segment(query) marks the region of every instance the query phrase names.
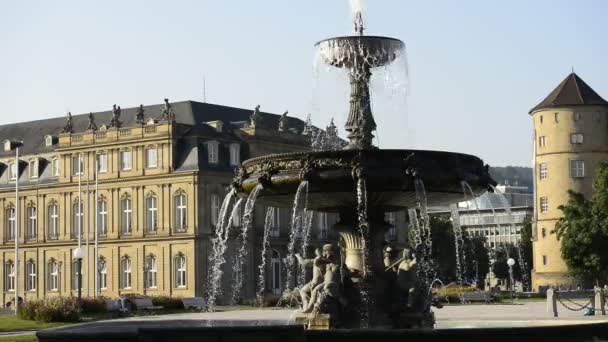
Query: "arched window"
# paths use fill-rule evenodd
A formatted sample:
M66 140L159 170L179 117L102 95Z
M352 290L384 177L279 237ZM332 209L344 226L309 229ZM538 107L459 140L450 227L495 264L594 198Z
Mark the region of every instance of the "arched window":
M26 279L26 291L35 291L37 287L37 278L36 265L33 259L29 259L26 264L26 269L25 267L26 275L25 273Z
M219 209L220 209L219 197L217 194L213 193L210 197L210 205L211 225L216 226L218 222Z
M27 234L26 238L29 240L35 240L37 235L37 211L35 205L31 201L29 205L28 203L27 212L27 228L26 232Z
M72 213L71 236L72 239L77 239L79 233L82 238L83 230L83 204L77 197L75 201L72 205Z
M125 194L121 200L121 233L124 235L130 235L132 230L132 204L131 200L129 196Z
M152 254L151 254L146 258L144 270L145 272L144 276L145 280L145 288L152 289L157 288L157 261L156 257Z
M182 253L178 253L174 258L175 272L175 288L186 288L187 280L187 268L186 257Z
M175 228L176 232L182 232L186 231L187 225L187 201L185 193L182 191L178 191L174 196L174 206Z
M49 291L58 291L59 289L60 279L59 266L56 260L55 259L51 259L48 263L48 269L47 267L48 272L47 279L47 287Z
M271 231L271 236L274 237L279 237L280 235L280 212L279 208L273 208L270 225Z
M5 263L4 268L5 279L4 282L5 286L4 287L4 291L8 291L11 292L15 291L15 265L13 261L9 260Z
M130 257L125 255L121 260L120 266L121 278L120 276L121 282L121 288L124 289L131 289L132 280L131 267L131 262Z
M148 233L153 233L157 231L158 225L158 215L157 198L153 193L149 193L146 198L146 226Z
M98 233L101 237L107 235L108 221L108 215L107 202L104 196L99 196L97 203L97 221Z
M319 219L319 239L324 240L328 239L328 218L327 213L321 213L318 215Z
M11 204L5 211L5 237L7 241L10 241L15 239L15 223L16 225L15 216L15 209Z
M107 288L107 263L104 257L102 255L99 259L98 270L99 274L98 279L99 285L98 283L98 288L102 290L106 290Z
M47 225L48 233L48 239L58 239L59 233L59 215L58 206L55 201L51 201L47 208L47 212L48 226Z
M271 259L272 277L272 290L274 294L281 294L281 264L280 255L277 250L273 250Z

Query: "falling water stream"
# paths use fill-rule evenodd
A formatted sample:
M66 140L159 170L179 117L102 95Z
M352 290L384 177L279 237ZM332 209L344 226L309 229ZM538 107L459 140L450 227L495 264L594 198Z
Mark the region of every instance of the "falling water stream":
M450 207L451 215L455 246L456 266L456 276L458 284L462 287L463 283L463 275L462 270L461 259L464 255L464 247L463 249L464 242L462 236L462 230L460 224L460 218L458 210L457 204L451 204ZM460 296L462 301L464 301L464 295L461 291Z
M292 210L291 223L289 241L287 247L287 264L286 288L290 290L296 287L293 270L294 268L296 245L297 240L302 237L303 232L302 230L302 226L303 215L305 207L308 188L308 181L304 181L300 183L295 195Z
M364 179L360 178L357 181L357 203L358 223L358 227L361 238L362 260L362 275L363 279L361 289L361 306L360 310L361 316L361 321L360 326L363 328L368 328L370 321L370 309L372 306L371 299L366 284L366 278L372 275L368 275L368 269L367 265L369 258L369 252L368 248L369 234L368 209L368 204L366 183Z
M243 283L242 266L246 259L248 250L248 234L253 222L253 217L255 205L255 202L263 186L259 183L251 192L248 197L245 206L241 223L242 223L241 233L240 235L241 245L238 251L237 258L233 266L233 273L235 276L235 281L233 286L233 290L231 303L234 305L238 303Z
M265 222L264 226L261 259L259 267L258 289L256 297L258 302L258 305L263 306L264 304L264 299L263 294L265 290L266 284L266 270L267 250L269 246L270 242L270 236L272 225L272 221L274 213L274 207L268 207L265 218Z
M304 259L306 259L306 255L311 235L312 226L314 217L314 212L309 210L304 209L304 216L303 220L304 222L302 237L301 254ZM306 268L300 266L300 271L298 275L297 283L301 286L301 285L305 284L306 272Z

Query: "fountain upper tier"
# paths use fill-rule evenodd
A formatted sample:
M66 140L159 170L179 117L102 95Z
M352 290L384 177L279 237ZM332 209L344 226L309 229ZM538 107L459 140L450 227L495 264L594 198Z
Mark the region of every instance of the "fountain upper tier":
M490 184L495 184L482 160L472 155L446 152L415 150L374 150L344 150L278 154L259 157L245 161L234 181L234 185L242 197L249 194L256 185L263 184L263 189L258 196L258 202L266 206L285 207L290 205L301 181L308 180L308 200L305 208L319 211L336 212L346 208L355 208L357 204L356 191L356 180L361 177L366 180L370 208L377 208L387 211L394 211L417 205L414 183L414 177L419 177L424 181L429 206L444 205L460 201L462 197L461 181L467 181L476 194L487 190Z
M341 68L357 69L362 68L373 68L383 66L390 63L395 60L404 49L405 45L402 41L394 38L377 36L369 36L360 35L356 36L348 36L331 38L321 41L316 44L322 61L327 64Z

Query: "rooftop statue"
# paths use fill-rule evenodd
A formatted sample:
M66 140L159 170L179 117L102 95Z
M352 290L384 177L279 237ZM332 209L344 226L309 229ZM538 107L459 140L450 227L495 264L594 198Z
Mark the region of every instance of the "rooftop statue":
M112 114L112 118L110 123L109 126L110 127L120 128L122 124L121 120L120 122L121 109L119 105L118 107L115 103L113 106Z
M164 100L165 104L163 110L162 109L160 120L163 121L167 121L174 122L175 120L175 113L170 103L169 104L169 99L165 98Z
M139 124L144 125L145 123L144 113L145 111L142 103L137 110L136 115L136 123Z
M278 130L282 132L288 130L288 126L287 117L288 111L285 111L282 115L279 121L279 123Z
M67 120L62 130L62 133L72 133L73 131L73 121L72 117L71 112L68 112L67 115Z
M88 123L87 130L89 130L96 131L97 129L97 125L96 125L94 116L92 112L90 112L88 118Z
M260 105L257 105L254 110L254 111L250 116L250 127L256 128L255 127L261 124L262 118L260 112Z

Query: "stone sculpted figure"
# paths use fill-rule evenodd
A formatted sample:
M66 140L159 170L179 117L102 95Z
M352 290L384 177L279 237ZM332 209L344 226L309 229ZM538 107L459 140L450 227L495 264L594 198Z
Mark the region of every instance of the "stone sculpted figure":
M302 299L302 308L308 308L308 301L311 296L313 290L316 286L324 281L324 276L326 265L331 261L325 258L324 258L322 250L318 248L314 250L316 255L314 259L303 259L300 254L295 254L298 261L303 267L313 267L313 275L311 281L304 285L300 290L300 295Z
M169 99L165 98L164 100L165 104L162 112L161 113L161 121L171 121L171 122L175 121L175 113L170 103L169 104Z
M287 117L288 111L285 111L282 115L279 121L279 125L278 130L282 132L285 131L289 130L288 129Z
M62 131L62 133L72 133L73 129L73 121L72 117L71 112L68 112L67 116L67 120L65 125Z
M136 123L141 124L141 125L145 124L144 113L145 112L143 106L143 104L141 104L137 110L136 115Z
M112 118L109 126L111 127L120 128L122 123L120 120L121 110L120 106L117 106L115 103L113 106L112 114Z
M319 284L313 289L312 294L307 306L303 308L302 312L304 313L319 312L329 297L330 297L336 300L342 305L346 305L346 300L341 291L340 286L340 267L337 262L334 250L334 246L330 244L323 245L323 255L329 262L325 267L325 271L323 279L323 283Z
M410 303L412 299L410 295L413 291L415 287L416 277L415 269L417 262L415 255L411 254L409 249L405 248L402 252L402 257L397 270L397 278L398 286L400 290L404 295L407 303Z
M97 125L96 125L93 113L91 112L88 117L88 125L87 130L93 130L93 131L97 130Z
M250 127L254 127L254 128L261 123L260 106L261 105L257 105L254 110L250 117Z

